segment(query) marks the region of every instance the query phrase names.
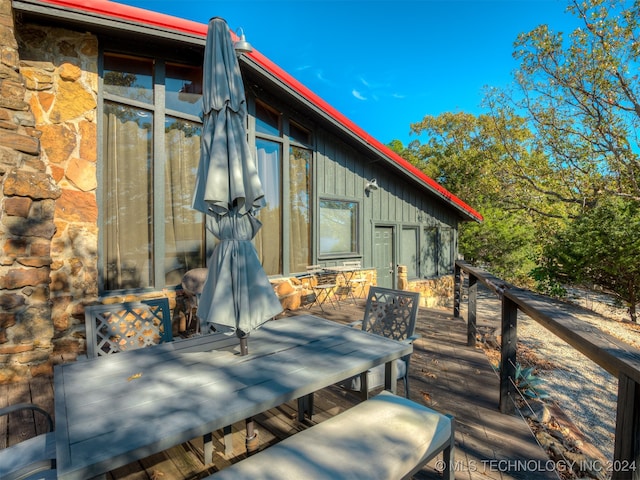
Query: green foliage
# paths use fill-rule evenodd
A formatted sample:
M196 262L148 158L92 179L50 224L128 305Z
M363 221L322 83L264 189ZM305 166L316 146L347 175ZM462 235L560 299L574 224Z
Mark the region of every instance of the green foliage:
M544 382L542 379L534 374L534 367L523 368L519 363L516 366L515 378L516 385L519 391L525 396L530 398L541 399L549 398L549 393L540 387Z
M567 296L567 291L563 284L559 280L559 275L557 275L556 269L550 264L549 269L543 265L537 266L531 270L530 275L535 283L535 290L545 295L557 298L563 298Z
M563 285L572 282L589 282L610 290L627 303L635 321L635 305L639 296L635 264L640 265L640 251L635 244L640 235L634 211L640 201L640 85L638 73L640 64L640 1L602 0L569 0L567 12L580 20L581 26L570 32L554 32L546 25L521 33L514 44L514 57L520 62L511 88L488 89L484 102L490 114L477 116L464 113L445 113L436 117L427 116L410 127L419 138L407 147L395 141L392 148L483 214L485 221L481 224L464 224L460 232L460 251L470 262L481 265L515 285L528 286L533 281L541 291L557 296L563 296Z
M569 1L568 12L579 18L583 25L567 35L550 30L547 25L542 25L529 32L520 34L515 44L514 57L521 62L515 76L516 86L513 92L493 91L487 102L497 116L510 116L512 111L525 112L529 126L535 134L537 149L544 154L550 172L562 172L565 188L555 192L534 181L554 201L589 205L603 195L630 196L640 201L638 142L637 130L640 125L640 85L637 74L640 51L640 3L615 0Z
M525 183L520 181L523 170L542 172L540 155L528 153L527 145L533 139L522 118L503 119L498 126L495 118L461 113L445 113L437 117L427 116L420 122L412 125L412 132L429 137L426 144L415 142L401 152L404 157L409 151L413 159L420 158L419 168L482 213L485 221L480 224L463 224L460 229L459 249L467 261L481 265L510 283L525 287L531 286L531 279L528 274L540 252L539 238L544 238L560 216L560 207L546 201Z
M545 248L537 273L540 277L551 279L561 284L569 283L599 286L612 293L628 307L632 321L636 321L636 305L640 299L640 219L640 206L637 201L618 197L608 197L600 200L596 206L587 210L563 231L558 233Z
M460 251L464 253L465 260L473 264L486 266L495 275L511 283L523 286L528 286L530 282L529 271L535 267L536 233L536 228L530 217L520 212L510 212L503 209L488 206L482 210L485 219L482 224L470 223L461 225L459 240Z

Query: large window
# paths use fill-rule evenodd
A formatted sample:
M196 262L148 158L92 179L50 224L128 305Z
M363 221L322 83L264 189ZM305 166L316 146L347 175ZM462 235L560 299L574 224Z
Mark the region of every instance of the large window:
M187 270L204 265L204 232L202 215L190 207L199 157L201 129L200 116L202 71L200 67L165 62L161 60L111 54L107 53L104 57L103 82L101 211L102 215L100 265L103 290L158 288L177 285Z
M266 206L261 209L258 216L263 225L255 238L256 249L265 271L269 275L281 273L282 230L281 185L282 144L269 140L257 139L256 143L258 171L266 199Z
M269 275L304 272L311 259L311 234L310 209L312 152L309 147L311 140L309 131L293 122L281 113L257 100L255 110L255 127L258 170L265 193L267 206L260 211L258 217L263 225L255 239L256 249L265 271ZM287 209L281 208L285 198L287 202Z
M353 254L358 254L358 202L349 201L326 199L320 199L319 238L319 254L322 256Z
M289 200L289 232L290 236L289 247L289 272L304 272L311 261L311 216L310 205L311 183L311 165L312 155L311 150L297 146L291 146L289 156L289 177L290 181Z

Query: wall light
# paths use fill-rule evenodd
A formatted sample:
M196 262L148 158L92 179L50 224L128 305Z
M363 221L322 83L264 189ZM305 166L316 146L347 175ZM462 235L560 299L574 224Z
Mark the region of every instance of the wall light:
M372 178L372 179L366 182L365 188L365 192L369 193L369 192L377 190L379 188L377 182L376 178Z
M236 29L236 34L240 39L234 43L234 47L237 57L244 53L250 53L253 49L251 44L246 40L244 32L241 26Z

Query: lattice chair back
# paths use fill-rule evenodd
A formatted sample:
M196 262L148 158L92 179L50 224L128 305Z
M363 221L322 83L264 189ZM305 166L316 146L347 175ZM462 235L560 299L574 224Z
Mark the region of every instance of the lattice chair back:
M412 344L421 336L415 333L420 296L419 292L411 292L371 286L369 290L365 311L365 315L362 321L352 322L351 327L361 326L362 330L390 338L403 343ZM385 365L379 365L338 384L352 391L358 391L363 399L367 398L370 391L384 385L385 375ZM410 398L409 385L409 365L411 353L395 361L398 380L402 379L404 384L404 391L406 398Z
M401 341L405 340L414 335L420 296L419 292L400 291L371 285L368 295L362 329L386 337Z
M94 357L106 355L122 351L135 349L166 342L172 341L171 317L168 298L161 298L142 301L89 306L85 308L85 319L87 339L87 353L89 357Z

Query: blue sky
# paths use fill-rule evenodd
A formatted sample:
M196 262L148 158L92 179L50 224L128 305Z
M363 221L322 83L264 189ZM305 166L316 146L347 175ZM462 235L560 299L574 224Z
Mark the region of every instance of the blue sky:
M568 33L577 26L577 18L566 12L567 0L299 0L277 1L255 0L118 0L122 3L205 23L213 16L222 16L233 30L241 26L253 47L284 69L374 137L385 144L396 138L406 144L417 137L409 134L410 124L418 122L426 115L438 115L444 112L464 112L480 114L484 86L505 87L511 82L513 71L517 66L512 57L514 41L519 33L529 31L541 24L547 24L553 30Z

